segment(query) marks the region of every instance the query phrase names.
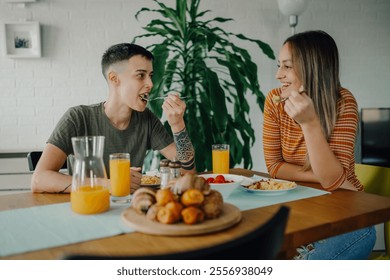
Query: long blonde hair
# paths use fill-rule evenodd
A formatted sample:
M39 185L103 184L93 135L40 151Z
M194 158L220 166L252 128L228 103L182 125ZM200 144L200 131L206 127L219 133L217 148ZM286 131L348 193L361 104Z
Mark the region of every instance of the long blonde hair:
M308 32L299 33L287 38L284 44L288 44L292 54L293 66L304 88L308 95L313 101L315 110L319 119L323 132L327 140L329 140L337 119L337 105L340 98L339 61L339 55L337 46L334 40L330 35L323 31L306 31ZM306 163L303 167L304 170L310 170L310 161L307 155Z

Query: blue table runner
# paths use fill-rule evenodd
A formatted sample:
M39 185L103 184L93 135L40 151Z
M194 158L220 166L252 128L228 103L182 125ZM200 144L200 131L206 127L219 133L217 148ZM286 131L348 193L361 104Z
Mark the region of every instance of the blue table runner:
M116 205L112 203L110 210L104 213L93 215L80 215L72 212L70 202L43 206L39 206L28 208L0 211L0 256L5 256L54 247L123 234L135 231L125 224L121 219L121 213L130 205ZM275 204L328 194L329 192L301 186L282 195L272 196L265 196L253 195L238 188L233 191L229 196L224 198L226 202L236 205L242 211Z

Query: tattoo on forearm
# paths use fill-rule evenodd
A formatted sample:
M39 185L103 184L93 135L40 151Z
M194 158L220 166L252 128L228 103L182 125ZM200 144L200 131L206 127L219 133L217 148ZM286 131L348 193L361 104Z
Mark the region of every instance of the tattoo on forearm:
M194 168L195 166L194 149L186 129L183 129L182 131L173 134L177 150L177 155L178 159L181 163L181 167L186 170L190 170Z

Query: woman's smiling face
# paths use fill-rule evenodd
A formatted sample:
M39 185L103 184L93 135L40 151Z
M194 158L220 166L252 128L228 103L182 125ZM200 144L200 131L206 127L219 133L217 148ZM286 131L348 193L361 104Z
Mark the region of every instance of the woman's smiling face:
M294 67L292 56L292 52L288 43L287 43L282 46L279 54L278 63L278 69L275 77L281 82L282 96L280 97L285 98L289 96L292 89L298 91L302 83L299 78Z

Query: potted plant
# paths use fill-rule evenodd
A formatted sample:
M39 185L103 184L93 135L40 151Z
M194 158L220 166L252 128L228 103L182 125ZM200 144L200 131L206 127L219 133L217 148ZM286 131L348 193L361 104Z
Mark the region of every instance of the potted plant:
M233 38L252 42L257 45L264 54L271 59L275 59L273 51L269 45L259 40L252 39L240 34L234 34L217 25L233 20L229 18L216 17L212 19L203 19L209 10L199 11L200 0L176 0L176 7L170 7L157 0L153 0L159 9L142 8L135 15L137 21L140 14L147 12L159 14L159 18L153 19L143 28L147 33L134 37L133 42L140 38L155 36L159 37L159 42L146 47L155 55L154 66L154 87L150 97L162 96L172 91L179 91L181 96L186 98L187 108L184 118L189 135L193 143L196 153L196 161L197 171L211 170L211 145L215 143L230 143L230 163L231 167L243 162L244 168L252 168L252 160L250 149L256 138L248 115L250 107L246 99L246 94L255 94L258 106L263 110L265 97L260 89L257 73L257 66L252 60L249 52L233 43ZM152 102L148 105L157 116L162 117L161 102Z

